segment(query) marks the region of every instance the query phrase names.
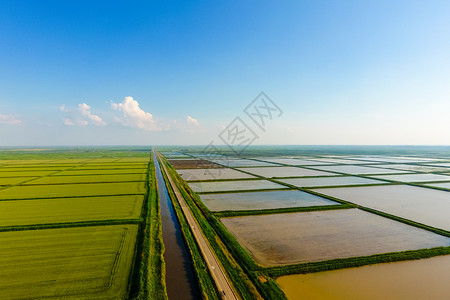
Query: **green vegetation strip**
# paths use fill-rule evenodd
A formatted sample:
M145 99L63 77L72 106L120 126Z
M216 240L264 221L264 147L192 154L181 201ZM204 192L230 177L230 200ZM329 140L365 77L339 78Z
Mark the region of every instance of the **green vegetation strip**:
M44 229L65 228L80 227L101 226L108 225L131 224L139 224L143 219L118 219L116 220L104 220L98 221L76 222L54 223L45 224L27 225L8 226L4 226L0 227L0 232L14 231L35 230Z
M304 274L346 268L350 268L373 264L422 259L437 256L450 254L450 247L437 247L429 249L410 250L406 251L372 255L370 256L356 257L330 260L318 262L303 263L301 264L278 267L264 268L265 272L270 276L277 277L294 274Z
M206 208L197 195L189 187L173 168L170 164L164 162L166 165L170 174L174 180L187 203L202 229L209 242L228 274L238 292L243 299L260 299L262 295L266 299L286 299L286 297L273 279L265 276L258 270L259 268L242 247L237 242L234 238L225 228L219 220Z
M213 214L218 218L239 216L257 215L274 214L284 213L303 212L339 209L343 209L354 208L354 205L342 204L337 204L333 205L312 206L304 207L298 207L284 208L272 209L250 210L231 210L216 212Z
M162 225L160 215L160 206L153 158L151 158L148 171L147 180L147 193L142 212L142 217L145 221L140 225L137 241L137 250L134 270L132 279L130 281L130 299L146 300L153 299L168 299L165 282L165 266L163 254L165 250L162 238Z

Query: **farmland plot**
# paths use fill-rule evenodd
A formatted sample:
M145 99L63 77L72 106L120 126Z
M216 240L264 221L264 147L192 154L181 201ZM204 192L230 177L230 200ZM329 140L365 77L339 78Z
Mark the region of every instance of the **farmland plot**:
M9 177L3 178L0 177L0 186L5 185L13 185L38 178L39 177L13 177L7 178Z
M431 183L427 184L428 186L435 187L443 188L448 189L450 190L450 182L445 182L447 183Z
M279 164L292 165L292 166L305 165L325 165L329 163L311 160L307 160L292 158L260 158L258 159Z
M129 195L125 196L88 197L80 198L64 198L29 200L22 200L0 201L0 226L6 226L23 225L87 221L100 220L125 219L136 219L140 216L142 205L144 199L144 195Z
M131 268L138 225L112 225L110 226L102 226L24 231L0 233L0 299L37 299L42 298L63 299L122 299L126 297L129 276Z
M146 174L121 174L99 175L90 175L82 176L84 175L74 176L51 176L43 177L32 181L26 183L32 185L41 184L64 184L87 183L96 183L121 182L140 181L144 181L146 177Z
M4 171L0 170L0 178L4 178L21 177L35 177L46 176L58 172L56 171Z
M194 191L199 193L204 192L234 191L250 190L271 189L283 189L288 187L269 181L265 180L238 180L236 181L228 181L194 182L190 182L189 185Z
M268 162L256 161L254 160L242 159L226 158L220 159L211 159L212 162L215 162L221 164L226 167L241 167L260 166L277 166L276 164Z
M446 191L442 191L406 185L388 185L384 186L349 187L317 189L317 192L387 213L431 226L447 230L450 230L450 193Z
M437 181L450 181L450 176L441 175L437 174L407 174L403 175L379 175L369 176L371 177L379 179L392 180L390 181L412 182L416 182Z
M330 186L355 185L378 184L382 184L387 182L377 180L369 179L353 176L340 176L336 177L334 176L332 177L321 177L299 178L294 178L278 179L278 181L293 185L297 187L309 187Z
M26 199L43 198L89 196L127 194L141 194L145 193L145 182L124 182L119 183L101 183L79 184L53 185L54 186L43 185L15 186L1 190L0 191L0 200L11 199Z
M73 169L56 173L56 174L53 175L63 176L68 175L70 176L75 175L93 175L114 174L139 174L146 173L147 169L140 168L138 169L134 168L136 169L101 169L79 170L73 170Z
M317 169L325 171L336 172L355 175L353 174L378 174L399 173L409 173L406 171L388 169L384 169L366 166L341 165L337 165L335 166L314 166L315 169Z
M265 215L224 218L220 220L255 260L259 264L265 266L273 266L361 256L442 246L450 246L450 239L440 235L356 209L344 209L342 210L335 210Z
M208 194L199 195L201 199L209 209L213 211L234 210L249 210L270 209L294 207L302 207L326 205L339 205L339 203L298 190L282 190L280 191L250 192L240 193Z
M241 170L257 175L262 176L267 178L280 177L291 177L312 176L332 176L337 174L327 172L312 170L304 168L296 167L263 167L261 168L241 168Z
M418 260L374 265L348 269L298 275L281 276L277 281L289 299L307 299L312 300L335 299L365 299L369 300L388 299L445 299L450 293L450 286L447 281L450 276L450 255Z
M182 169L176 170L181 176L184 180L188 181L197 180L206 180L229 179L236 179L253 178L257 177L242 172L227 168L213 168L209 169Z

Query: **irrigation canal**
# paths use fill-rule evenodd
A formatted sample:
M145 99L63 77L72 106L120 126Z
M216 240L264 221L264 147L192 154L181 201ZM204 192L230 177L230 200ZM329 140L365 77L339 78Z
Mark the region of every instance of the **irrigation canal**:
M157 182L158 186L161 211L162 230L163 240L165 248L164 256L166 268L166 282L168 297L170 299L200 299L201 295L190 255L182 235L181 229L168 192L160 166L155 154L154 158Z

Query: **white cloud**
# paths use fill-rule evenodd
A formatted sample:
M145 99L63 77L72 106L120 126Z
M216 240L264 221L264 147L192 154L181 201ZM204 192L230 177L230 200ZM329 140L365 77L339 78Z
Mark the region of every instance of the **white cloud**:
M111 102L111 109L123 112L122 117L117 118L118 121L127 126L132 127L138 128L150 131L160 131L161 129L156 123L151 113L143 111L139 106L138 101L134 100L133 97L125 97L122 103L117 103Z
M91 110L91 107L85 103L83 103L78 105L79 110L81 113L81 115L86 117L90 120L96 125L101 126L106 125L106 124L102 119L102 118L97 115L92 114L90 110Z
M73 126L77 125L84 126L91 124L98 126L102 126L107 125L100 116L91 113L91 107L85 103L78 104L78 109L71 109L67 108L63 105L59 107L59 110L66 113L68 116L63 119L64 124L68 126Z
M199 121L195 119L188 115L186 119L186 120L189 125L200 126L199 122L197 122Z
M0 114L0 124L11 125L18 125L22 123L22 121L15 116L14 115L10 115Z

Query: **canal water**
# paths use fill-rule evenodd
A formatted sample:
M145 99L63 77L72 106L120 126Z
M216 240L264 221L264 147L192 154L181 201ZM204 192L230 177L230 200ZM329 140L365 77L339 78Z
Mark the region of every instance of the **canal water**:
M164 181L161 168L154 154L156 177L158 185L161 210L162 232L165 249L164 257L166 268L166 281L168 297L170 299L182 300L187 299L201 299L201 295L190 255L186 245L184 242L180 226Z

